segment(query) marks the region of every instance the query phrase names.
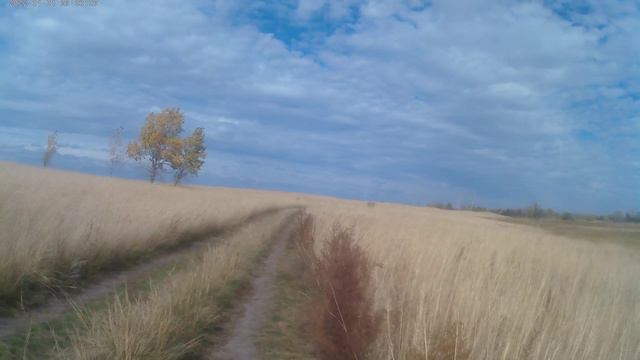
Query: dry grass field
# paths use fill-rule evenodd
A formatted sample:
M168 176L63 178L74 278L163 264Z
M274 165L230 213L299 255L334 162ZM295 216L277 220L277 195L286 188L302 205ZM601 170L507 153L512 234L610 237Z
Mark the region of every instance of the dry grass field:
M79 327L68 350L59 354L61 358L86 359L172 359L191 354L201 347L202 333L223 316L222 302L234 299L224 299L225 293L224 288L246 276L256 258L283 228L291 217L293 209L266 217L246 226L229 238L225 243L209 248L185 268L158 284L154 284L149 294L133 299L125 295L118 296L104 312L82 314L84 324Z
M171 247L194 236L241 222L250 215L262 210L290 204L286 196L259 191L212 188L177 187L86 175L52 170L45 170L8 163L0 163L0 305L12 305L19 301L28 301L28 292L36 289L63 286L78 276L88 276L105 268L117 266L161 247Z
M268 209L303 204L315 219L316 250L320 252L336 222L352 228L358 245L365 251L371 263L371 292L380 321L376 338L369 350L369 359L640 359L640 250L632 238L607 225L606 233L591 234L588 227L557 222L553 227L509 221L498 215L379 203L375 204L299 194L197 187L176 187L99 177L0 163L0 295L7 307L34 288L59 286L79 272L87 282L107 268L127 266L140 257L153 256L160 248L170 252L191 237L235 224L241 225L222 242L213 242L174 271L165 272L145 289L108 297L104 306L81 308L66 330L67 339L26 356L31 330L3 354L0 338L0 358L38 358L39 354L57 354L60 358L101 359L169 359L205 356L200 352L212 324L225 319L226 304L233 307L245 301L232 285L251 276L260 257L294 211L273 212L247 221L250 215ZM310 345L290 346L286 343L311 341L297 336L308 293L300 295L302 270L292 270L274 284L287 293L277 298L277 315L270 323L270 331L286 328L273 342L268 332L260 335L260 344L286 344L289 358L309 358ZM279 358L276 349L269 349L270 358ZM294 349L304 349L305 356L296 356Z
M634 223L617 223L609 221L576 219L569 221L556 218L531 219L525 218L505 218L500 219L503 221L537 227L557 235L600 243L608 243L625 244L631 246L640 247L640 224Z
M321 240L336 220L353 227L360 244L368 251L375 266L373 277L376 305L383 315L383 325L371 357L380 359L640 359L640 254L636 248L610 243L597 243L556 236L537 228L504 222L496 215L381 204L369 208L362 202L326 201L311 205L310 210L317 218L316 230Z

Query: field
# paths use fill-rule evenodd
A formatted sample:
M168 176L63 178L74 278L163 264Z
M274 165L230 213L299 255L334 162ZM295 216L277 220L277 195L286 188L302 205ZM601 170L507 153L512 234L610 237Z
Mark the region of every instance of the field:
M381 204L371 208L359 203L329 202L311 207L319 220L318 229L327 229L332 222L339 221L353 226L362 246L366 248L376 264L374 275L375 300L378 308L383 310L385 325L375 347L375 358L453 358L453 352L460 359L640 359L640 286L637 280L640 273L640 254L637 247L609 242L596 242L558 236L539 228L506 222L502 217L495 215ZM572 231L572 236L585 231L583 227Z
M555 218L545 218L536 220L521 218L502 218L503 221L537 227L557 235L600 243L611 243L628 245L634 247L640 247L640 224L628 223L616 223L608 221L579 219L568 221Z
M633 227L568 222L542 223L515 221L494 214L444 210L382 203L377 204L290 193L199 187L176 187L32 168L1 162L0 171L0 358L154 359L215 358L230 337L243 336L261 357L272 359L322 358L321 343L316 342L310 305L319 294L295 245L295 235L302 209L314 218L315 253L321 254L334 235L337 222L348 229L370 263L369 293L377 320L374 337L363 357L376 359L640 359L640 233ZM82 297L96 284L123 274L130 279L115 284L107 296ZM262 265L279 243L287 246L276 270L265 270ZM261 311L260 320L248 327L239 326L257 297ZM33 316L53 312L53 299L63 293L69 306L58 306L55 316ZM263 271L278 272L267 279L260 276Z
M0 166L0 223L3 227L0 242L0 304L11 305L25 292L64 285L75 278L90 276L104 268L117 266L162 248L176 246L180 243L243 221L252 214L282 205L284 200L280 200L276 194L254 191L226 189L177 188L161 185L151 186L145 183L54 171L46 171L2 162Z

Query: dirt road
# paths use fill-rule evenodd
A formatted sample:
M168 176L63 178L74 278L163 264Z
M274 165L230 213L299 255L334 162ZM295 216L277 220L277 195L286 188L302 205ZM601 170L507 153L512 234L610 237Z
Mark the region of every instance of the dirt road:
M254 360L259 358L258 352L253 339L263 323L266 310L271 301L273 290L273 286L277 273L278 264L284 253L288 239L292 236L293 228L291 222L282 232L274 245L257 277L252 280L252 292L249 298L242 306L243 309L242 314L233 324L230 331L230 336L225 344L221 347L211 350L207 358L218 360Z
M144 262L129 268L105 274L101 279L82 288L79 293L53 298L43 305L12 317L0 317L0 339L10 335L33 324L47 322L69 311L75 306L80 306L104 297L112 293L117 289L139 283L149 278L154 271L170 267L202 251L205 247L222 240L224 234L235 231L247 223L254 221L263 216L268 216L278 211L271 209L265 211L254 213L243 222L223 230L218 231L216 235L206 236L181 246L173 252L163 254Z

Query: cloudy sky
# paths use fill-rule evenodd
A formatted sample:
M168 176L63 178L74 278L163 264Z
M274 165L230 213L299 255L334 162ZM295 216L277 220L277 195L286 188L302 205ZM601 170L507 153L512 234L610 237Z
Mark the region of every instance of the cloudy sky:
M379 1L323 0L255 1L99 1L96 6L62 6L55 0L52 5L15 7L6 0L0 6L0 159L39 164L47 133L58 130L60 150L53 167L105 174L109 133L123 125L127 141L134 138L147 113L178 105L185 113L187 132L198 126L205 127L209 158L196 183L312 192L353 198L416 203L447 201L497 207L526 205L534 201L562 210L601 212L640 207L640 6L629 1ZM116 172L121 176L145 176L140 168L131 163Z

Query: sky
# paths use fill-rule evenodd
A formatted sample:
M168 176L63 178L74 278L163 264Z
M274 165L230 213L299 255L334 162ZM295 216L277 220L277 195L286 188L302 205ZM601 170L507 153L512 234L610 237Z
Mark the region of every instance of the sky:
M0 5L0 160L39 165L48 133L58 130L59 148L52 167L108 175L108 136L122 125L126 142L134 139L147 114L176 106L184 112L186 132L204 126L208 158L198 177L186 180L192 183L317 193L357 199L415 204L447 202L495 207L522 207L534 202L563 211L603 213L640 207L640 3L628 1L457 1L383 0L141 1L99 0L92 6L61 5L60 0L42 1L40 6L14 6L7 0ZM142 166L129 162L115 171L116 176L144 178Z

